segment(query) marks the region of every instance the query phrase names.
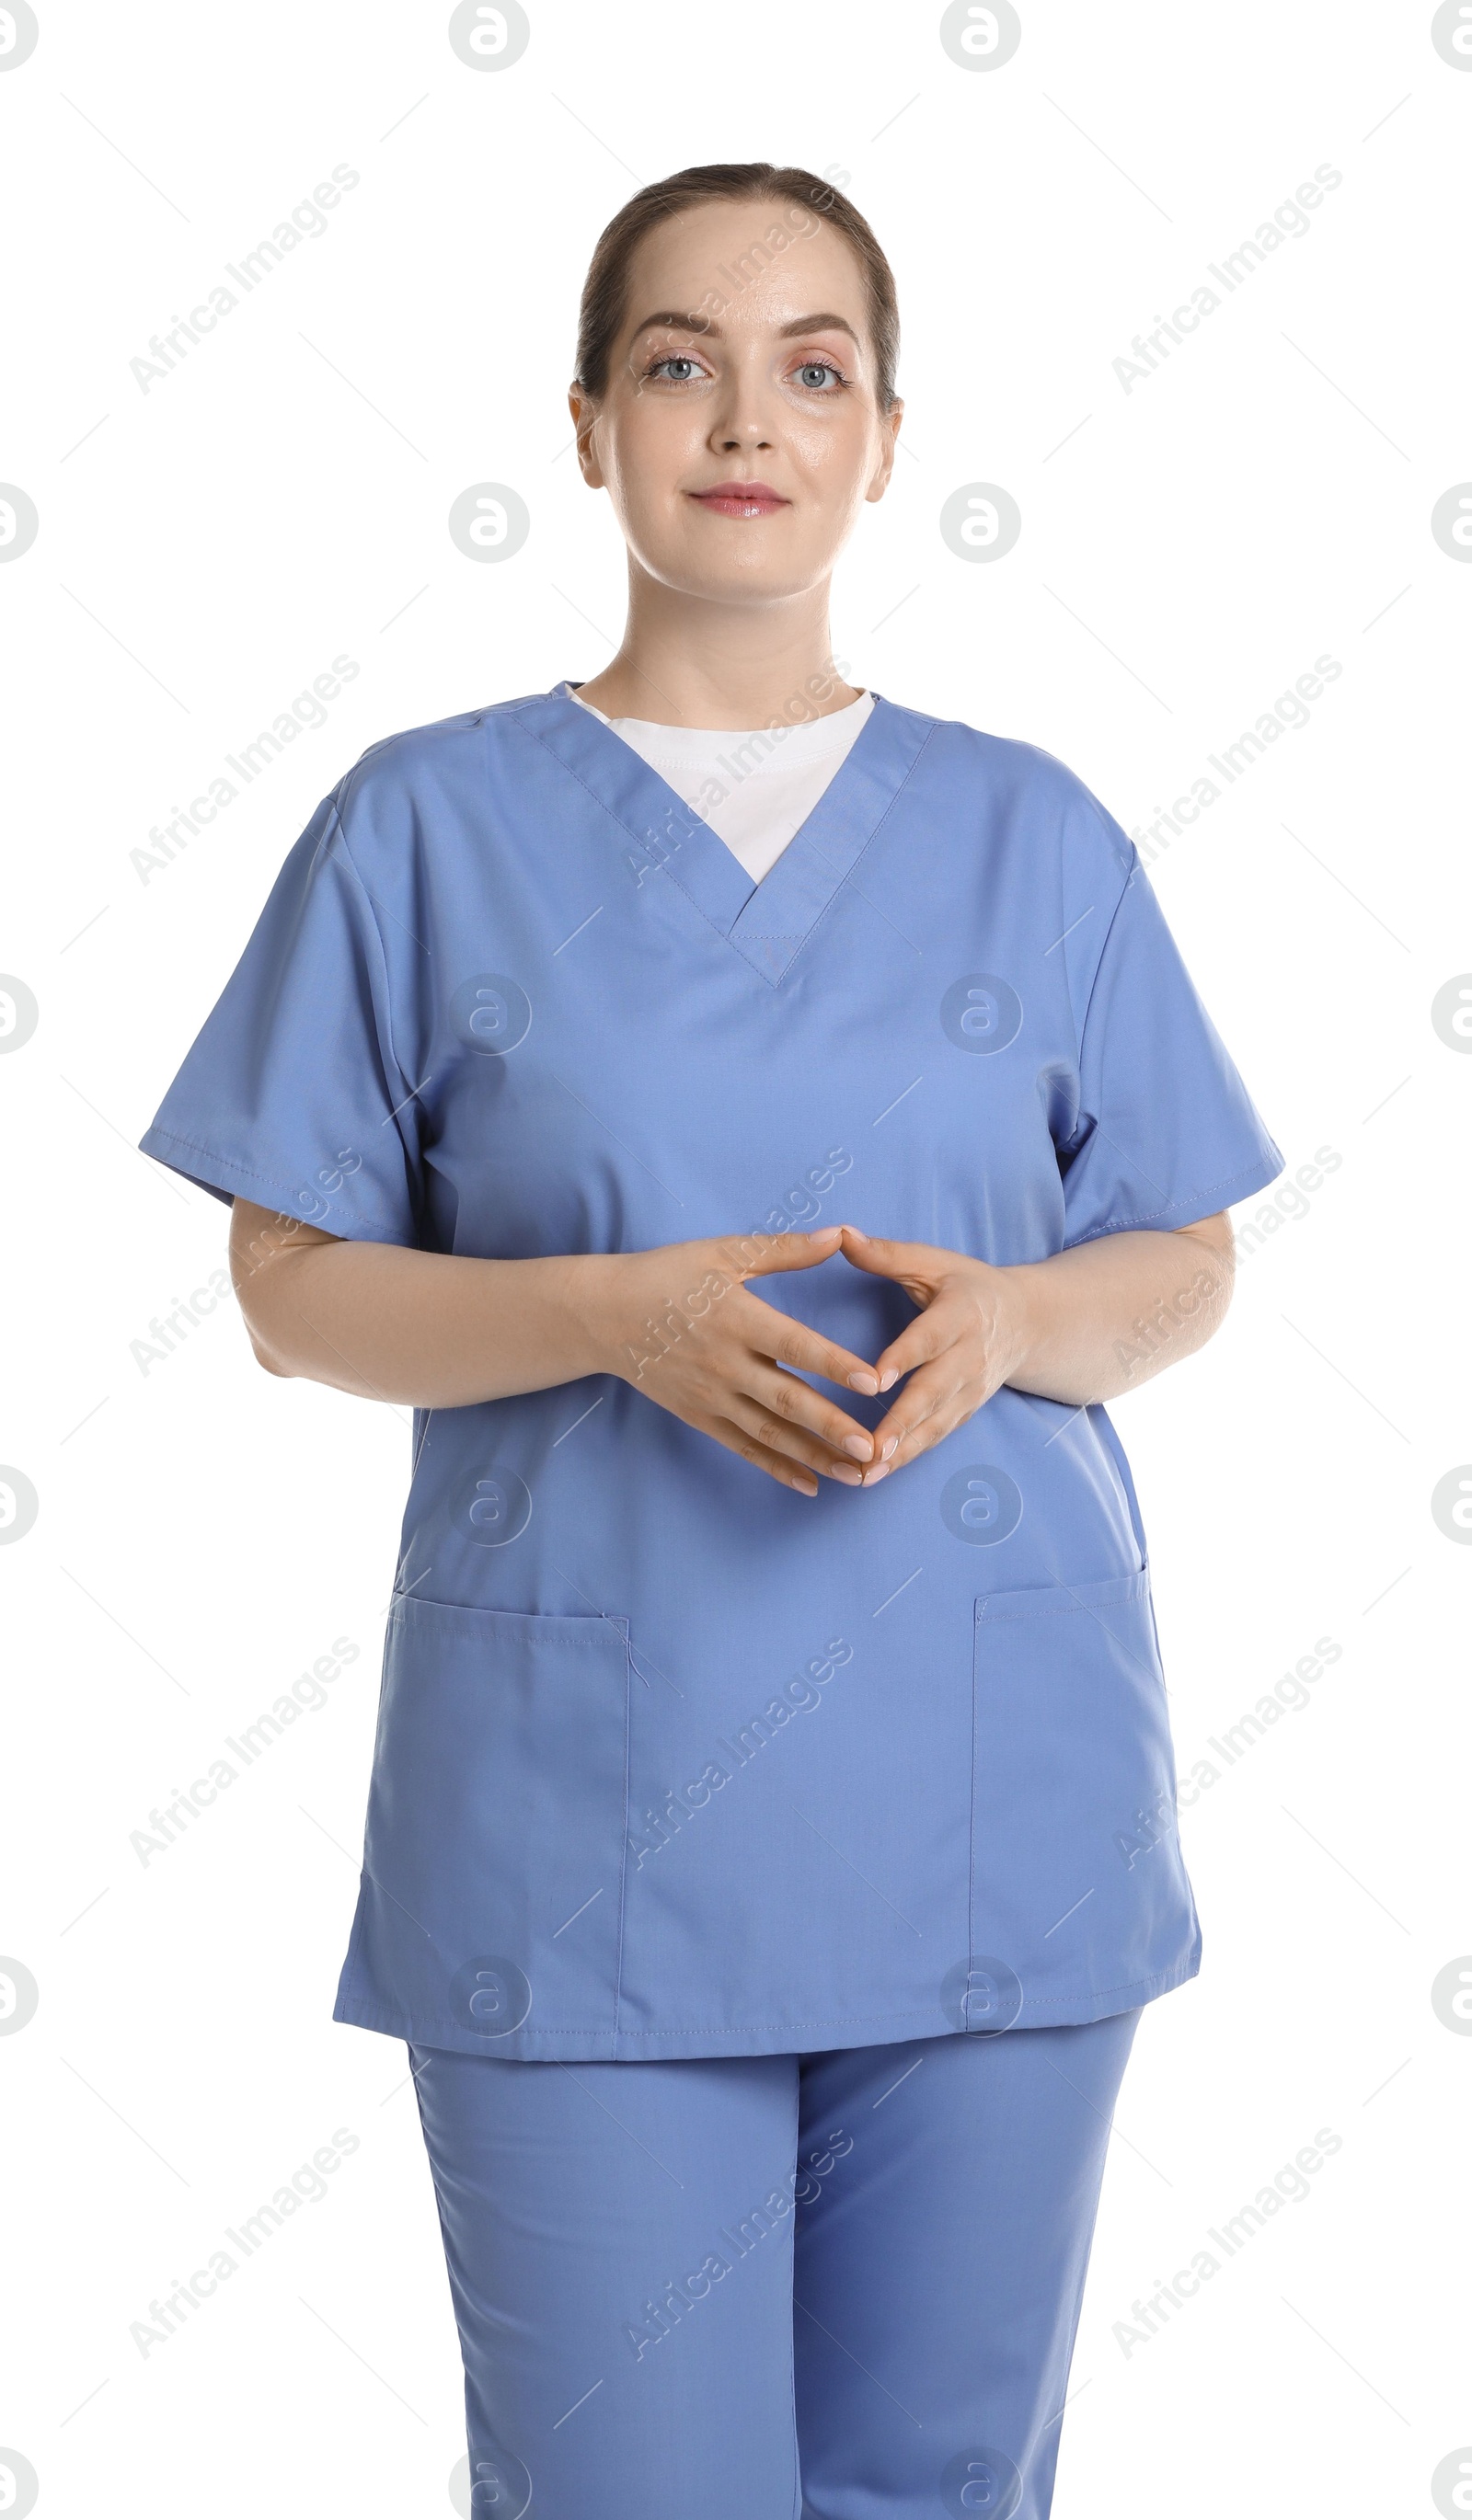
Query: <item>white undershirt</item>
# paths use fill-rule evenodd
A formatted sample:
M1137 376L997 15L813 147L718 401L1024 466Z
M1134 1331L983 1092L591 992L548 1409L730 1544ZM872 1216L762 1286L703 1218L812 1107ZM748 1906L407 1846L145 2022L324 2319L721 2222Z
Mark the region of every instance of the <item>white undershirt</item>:
M689 729L624 717L610 719L584 700L578 702L619 736L715 832L756 883L761 880L816 805L872 712L873 695L864 691L856 700L820 719L792 726L746 731Z

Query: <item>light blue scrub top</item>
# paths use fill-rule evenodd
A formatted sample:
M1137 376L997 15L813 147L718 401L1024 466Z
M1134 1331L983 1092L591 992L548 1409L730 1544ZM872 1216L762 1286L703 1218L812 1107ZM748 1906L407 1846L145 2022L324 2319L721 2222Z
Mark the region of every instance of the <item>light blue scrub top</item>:
M1102 2017L1148 2002L1197 1971L1200 1931L1174 1830L1174 1774L1141 1514L1110 1418L1004 1388L939 1446L869 1492L827 1481L805 1502L609 1373L477 1406L415 1413L411 1486L386 1643L361 1887L335 2017L419 2044L524 2058L646 2058L797 2051ZM1283 1163L1193 988L1131 842L1078 778L1048 753L882 699L814 812L761 882L566 685L381 742L323 802L286 861L240 961L141 1145L193 1182L354 1238L488 1258L617 1251L839 1221L1013 1266L1124 1230L1179 1228L1263 1189ZM903 1291L838 1259L759 1282L760 1298L872 1359L913 1315ZM649 1355L710 1295L673 1273ZM892 1404L829 1392L869 1425Z

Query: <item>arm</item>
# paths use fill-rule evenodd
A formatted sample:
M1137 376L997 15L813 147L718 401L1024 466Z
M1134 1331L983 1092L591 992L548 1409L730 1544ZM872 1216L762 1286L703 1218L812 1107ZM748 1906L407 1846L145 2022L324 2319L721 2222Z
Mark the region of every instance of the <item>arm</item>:
M811 1372L844 1387L852 1375L873 1390L869 1363L759 1300L746 1281L817 1264L836 1251L839 1227L808 1235L733 1237L621 1254L489 1261L346 1239L236 1198L230 1244L232 1277L256 1359L272 1374L311 1378L360 1396L428 1408L457 1408L603 1373L617 1373L657 1403L804 1495L816 1495L816 1473L856 1486L873 1450L870 1433L800 1376Z
M871 1239L845 1226L844 1249L854 1265L897 1280L922 1310L878 1360L870 1389L889 1390L902 1373L910 1378L876 1433L879 1462L864 1474L867 1485L913 1459L964 1421L1002 1384L1077 1407L1112 1399L1200 1347L1219 1326L1230 1298L1234 1262L1230 1220L1222 1213L1173 1232L1133 1231L1108 1235L1041 1262L1001 1269L939 1247Z

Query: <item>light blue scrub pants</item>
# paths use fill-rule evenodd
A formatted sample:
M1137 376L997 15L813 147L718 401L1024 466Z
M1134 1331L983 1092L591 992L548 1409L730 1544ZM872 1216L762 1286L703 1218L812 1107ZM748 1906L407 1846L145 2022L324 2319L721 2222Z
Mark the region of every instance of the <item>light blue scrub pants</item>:
M1115 2099L1139 2011L1081 2026L949 2037L805 2055L560 2065L410 2047L465 2364L473 2512L481 2519L640 2520L940 2520L941 2513L1043 2520L1051 2505L1060 2423Z

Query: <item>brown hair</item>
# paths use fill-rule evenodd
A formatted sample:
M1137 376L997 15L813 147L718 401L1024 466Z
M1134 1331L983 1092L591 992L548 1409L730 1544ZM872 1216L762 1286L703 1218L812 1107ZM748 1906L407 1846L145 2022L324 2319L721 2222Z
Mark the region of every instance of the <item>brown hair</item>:
M632 256L645 236L662 222L707 201L782 201L829 223L851 246L864 275L876 367L876 393L880 409L887 412L897 399L895 382L898 348L897 300L893 271L868 222L833 185L804 169L760 161L690 167L648 185L623 204L600 236L590 264L580 302L575 382L596 398L606 392L613 347L626 315L626 282ZM756 240L739 264L757 255L769 260L774 249Z

